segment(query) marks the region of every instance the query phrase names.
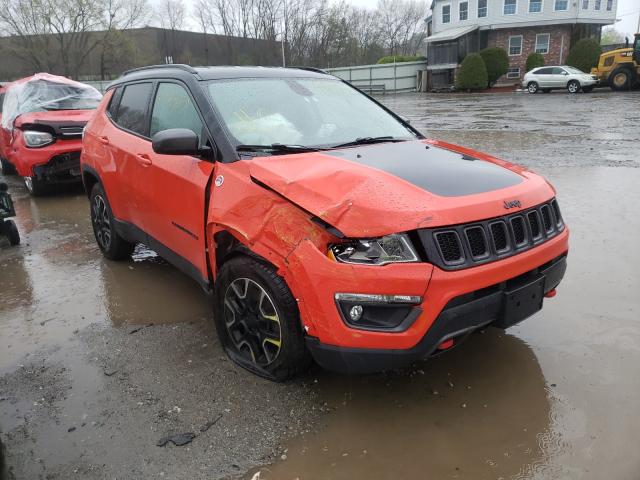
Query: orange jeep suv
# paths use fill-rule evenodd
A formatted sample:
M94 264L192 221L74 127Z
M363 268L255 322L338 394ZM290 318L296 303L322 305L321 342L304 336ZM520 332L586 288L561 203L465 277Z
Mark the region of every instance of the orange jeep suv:
M287 379L307 367L312 358L324 368L345 372L362 373L402 367L453 347L471 332L490 325L505 329L542 309L544 297L552 297L565 272L569 234L559 210L553 187L539 175L488 155L424 137L407 122L348 83L317 70L250 67L191 67L184 65L165 65L132 70L113 83L86 128L81 161L95 237L100 249L108 259L127 259L138 241L145 244L192 277L214 296L214 320L221 342L231 359L257 374L277 380Z

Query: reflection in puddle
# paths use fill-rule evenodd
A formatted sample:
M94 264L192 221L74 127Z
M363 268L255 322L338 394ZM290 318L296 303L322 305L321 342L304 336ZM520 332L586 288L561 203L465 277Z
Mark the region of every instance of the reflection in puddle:
M318 434L307 434L289 441L285 460L250 472L245 478L252 478L259 470L261 479L309 479L474 478L496 478L536 472L549 467L544 457L564 447L550 425L550 402L542 371L534 354L523 341L490 328L483 334L473 336L455 351L425 363L422 367L409 372L363 377L346 377L324 374L318 380L319 393L335 411L328 416L326 425Z

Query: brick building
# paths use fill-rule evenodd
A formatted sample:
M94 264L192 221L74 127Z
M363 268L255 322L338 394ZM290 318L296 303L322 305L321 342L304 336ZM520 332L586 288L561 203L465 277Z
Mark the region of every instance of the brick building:
M500 47L506 50L509 56L509 72L498 80L498 84L514 84L519 82L526 72L525 66L528 55L535 52L542 54L547 65L564 65L569 50L574 43L583 38L593 37L599 40L602 27L614 23L616 19L617 0L433 0L430 14L427 18L428 28L427 46L428 82L431 88L445 87L453 83L460 63L467 54L477 52L487 47Z

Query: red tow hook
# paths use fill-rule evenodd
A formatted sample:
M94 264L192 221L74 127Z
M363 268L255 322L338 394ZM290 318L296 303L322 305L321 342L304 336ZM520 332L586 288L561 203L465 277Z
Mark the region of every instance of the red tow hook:
M454 341L453 339L449 339L442 342L442 343L438 345L437 349L440 350L445 350L450 348L454 345Z
M555 297L557 293L556 290L557 289L552 289L544 295L547 298L551 298Z

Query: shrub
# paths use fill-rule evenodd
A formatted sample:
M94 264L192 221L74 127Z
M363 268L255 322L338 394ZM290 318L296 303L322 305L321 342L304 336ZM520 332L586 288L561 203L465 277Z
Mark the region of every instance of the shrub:
M542 54L536 53L532 53L527 57L526 64L526 72L528 72L535 68L544 66L544 58Z
M394 55L396 56L387 56L383 57L378 60L377 64L382 64L397 63L408 62L421 61L425 60L425 56Z
M570 50L566 62L567 64L588 73L593 67L597 66L600 54L601 54L601 48L597 41L593 39L582 39L575 44Z
M478 54L468 54L464 59L459 69L456 81L456 88L463 90L475 90L482 89L487 87L488 79L487 70L482 57Z
M486 67L488 78L488 86L493 86L502 75L506 74L509 68L509 59L507 53L504 49L497 47L487 48L480 51L480 55L484 61Z

